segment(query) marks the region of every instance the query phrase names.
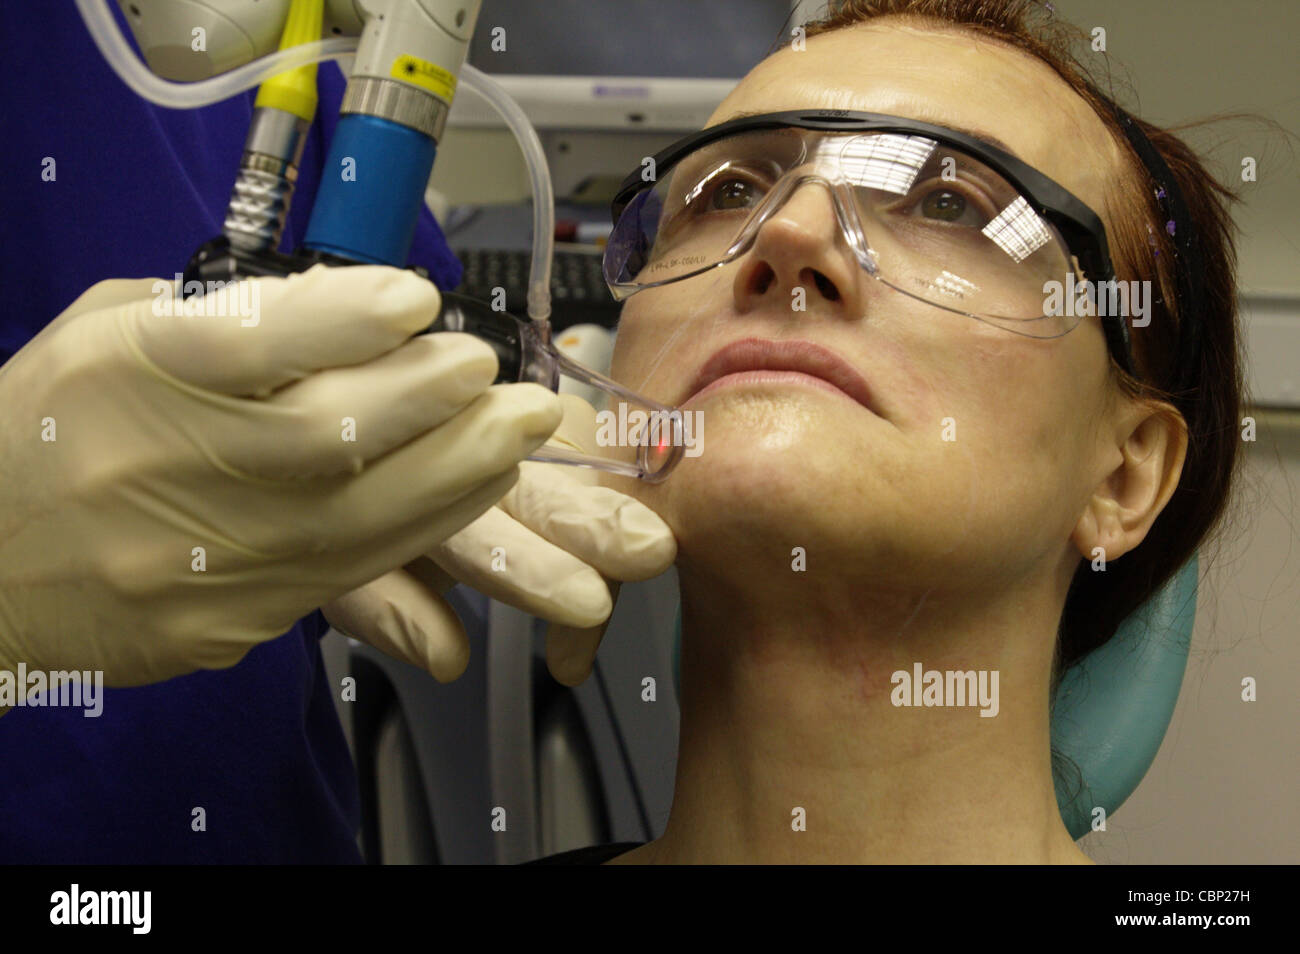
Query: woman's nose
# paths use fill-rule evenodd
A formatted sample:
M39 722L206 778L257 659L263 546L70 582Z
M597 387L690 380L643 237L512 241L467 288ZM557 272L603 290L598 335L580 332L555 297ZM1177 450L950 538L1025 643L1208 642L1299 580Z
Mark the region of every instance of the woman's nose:
M741 260L733 285L734 303L738 314L779 299L793 311L806 310L819 303L848 311L855 317L860 317L860 269L846 239L842 234L830 185L822 180L808 180L797 185L793 191L759 228L750 250Z

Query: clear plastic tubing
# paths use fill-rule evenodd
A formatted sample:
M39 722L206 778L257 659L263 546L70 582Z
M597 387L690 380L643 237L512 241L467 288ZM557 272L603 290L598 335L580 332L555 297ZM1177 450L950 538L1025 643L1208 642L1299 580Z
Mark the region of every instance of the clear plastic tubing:
M467 63L462 66L461 76L467 86L484 97L497 111L515 136L523 154L530 178L533 202L533 245L527 297L528 316L540 325L544 340L549 341L549 318L551 311L550 278L554 245L554 193L548 165L537 133L520 106L497 81Z
M108 5L112 0L74 0L98 49L123 82L141 97L169 108L196 108L223 100L256 86L271 76L306 64L351 56L358 48L358 39L353 37L317 41L269 54L235 69L203 81L188 83L169 82L155 75L137 57L118 28ZM528 314L538 326L544 340L549 341L550 277L554 244L554 195L549 170L538 136L521 108L496 81L467 63L461 69L462 84L480 95L496 109L519 143L527 165L533 196L533 243L527 300Z

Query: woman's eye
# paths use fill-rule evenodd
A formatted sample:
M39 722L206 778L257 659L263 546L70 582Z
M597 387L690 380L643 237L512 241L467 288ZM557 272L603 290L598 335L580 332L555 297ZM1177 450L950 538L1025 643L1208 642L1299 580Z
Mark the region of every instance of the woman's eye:
M709 210L724 211L747 208L753 205L757 201L758 191L754 183L744 179L732 178L719 183L712 191L708 205Z
M902 210L929 221L973 228L984 228L992 218L985 210L981 201L964 191L945 186L922 190L917 201Z
M949 190L936 190L929 193L922 199L921 206L923 214L929 218L934 218L949 222L959 221L966 211L966 198L959 193Z

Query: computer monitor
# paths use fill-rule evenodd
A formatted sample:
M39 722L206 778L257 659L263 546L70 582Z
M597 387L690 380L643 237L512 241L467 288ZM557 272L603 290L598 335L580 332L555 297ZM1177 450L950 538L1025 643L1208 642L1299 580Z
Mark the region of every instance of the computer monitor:
M738 80L788 35L796 2L790 0L549 0L484 0L466 62L499 80L521 105L538 130L607 130L679 133L699 129ZM457 96L448 123L468 127L500 125L495 113L477 96Z

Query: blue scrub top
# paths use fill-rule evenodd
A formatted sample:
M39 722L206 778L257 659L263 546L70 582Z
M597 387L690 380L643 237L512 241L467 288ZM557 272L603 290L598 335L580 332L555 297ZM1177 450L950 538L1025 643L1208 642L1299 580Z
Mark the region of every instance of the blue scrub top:
M318 610L226 671L206 671L141 688L105 690L101 717L87 719L79 708L15 708L0 719L0 863L179 863L358 862L359 796L356 775L333 702L318 643L329 627ZM117 78L96 49L70 0L52 4L16 4L6 9L5 64L3 215L6 248L0 258L0 363L8 359L93 283L106 279L175 275L198 246L219 233L251 116L254 91L198 110L177 111L142 101ZM320 108L306 147L282 249L293 250L302 240L345 83L336 63L319 69ZM416 229L410 262L425 266L440 289L456 287L461 268L426 208ZM195 808L204 808L206 831L192 830ZM46 156L55 159L55 181L42 180Z

